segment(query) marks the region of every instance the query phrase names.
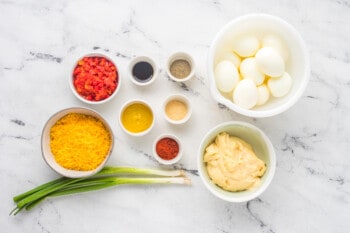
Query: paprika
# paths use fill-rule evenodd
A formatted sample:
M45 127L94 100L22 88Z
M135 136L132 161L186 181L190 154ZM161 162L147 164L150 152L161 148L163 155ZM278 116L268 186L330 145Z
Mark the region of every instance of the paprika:
M178 155L179 151L179 146L177 142L174 139L166 137L159 140L156 145L156 151L160 158L164 159L165 160L171 160L175 158Z

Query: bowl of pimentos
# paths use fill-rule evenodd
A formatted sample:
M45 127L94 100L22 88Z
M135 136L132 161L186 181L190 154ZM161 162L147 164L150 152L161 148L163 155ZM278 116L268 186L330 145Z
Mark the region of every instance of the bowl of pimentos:
M219 198L231 202L243 202L251 200L257 197L264 192L271 182L275 172L276 166L276 157L273 146L267 136L258 128L248 123L236 121L230 121L218 125L210 130L203 138L199 147L197 164L200 176L206 188L213 194Z
M75 107L62 110L51 116L44 126L41 139L41 145L43 157L46 162L53 170L62 175L67 177L76 178L89 176L94 174L101 170L110 156L113 148L114 140L113 133L107 121L98 113L91 109L79 107Z
M75 96L80 100L86 103L91 104L101 104L109 101L116 95L120 88L121 83L121 79L119 75L118 69L115 63L111 58L104 54L100 53L91 53L83 56L79 58L73 66L71 73L69 77L69 84L72 91Z
M266 117L276 115L290 108L300 98L306 87L309 79L310 72L309 55L303 40L299 33L288 23L277 17L265 14L250 14L233 20L226 25L219 31L211 45L208 56L208 74L212 96L219 102L236 112L251 117Z

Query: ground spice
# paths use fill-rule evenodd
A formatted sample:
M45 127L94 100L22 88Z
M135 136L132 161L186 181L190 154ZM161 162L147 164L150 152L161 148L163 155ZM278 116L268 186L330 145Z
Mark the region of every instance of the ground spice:
M152 112L149 107L141 103L135 103L130 105L123 111L121 119L122 123L125 128L126 129L131 132L136 133L142 132L148 129L152 124L153 120L153 116Z
M75 113L70 113L58 120L50 129L50 147L56 161L59 164L67 169L83 171L92 170L98 167L103 162L109 151L111 146L111 135L103 123L98 119L90 115Z
M170 160L174 158L178 155L179 151L179 146L177 142L174 139L165 137L167 138L163 138L157 142L156 147L156 151L159 156L160 157L165 160Z
M170 73L175 77L180 79L185 78L190 74L191 70L191 66L189 62L183 59L178 59L180 60L175 60L175 61L171 63L170 68Z
M103 100L109 97L116 90L118 83L118 73L117 69L113 63L109 60L103 57L85 57L80 60L79 61L73 72L73 83L76 90L82 97L88 100L93 101L98 101Z
M167 116L171 119L175 121L182 120L186 116L188 111L187 106L184 102L177 100L172 100L168 102L165 107L165 112Z

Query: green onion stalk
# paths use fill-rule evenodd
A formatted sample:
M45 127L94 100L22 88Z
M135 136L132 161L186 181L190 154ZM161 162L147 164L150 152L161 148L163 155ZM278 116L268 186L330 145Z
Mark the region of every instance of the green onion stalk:
M10 213L10 215L15 215L24 210L30 210L49 197L54 197L92 191L103 189L124 184L181 184L190 185L191 181L185 176L185 172L182 170L162 170L143 168L121 167L104 167L101 171L94 175L84 178L70 178L62 177L39 186L12 198L16 204L16 206Z

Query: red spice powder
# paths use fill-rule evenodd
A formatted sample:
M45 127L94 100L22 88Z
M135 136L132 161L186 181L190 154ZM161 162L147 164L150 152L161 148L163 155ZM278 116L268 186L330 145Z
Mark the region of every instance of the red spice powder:
M73 72L73 80L74 86L78 93L84 98L91 101L98 101L103 100L109 97L116 90L118 83L118 73L117 69L113 63L109 60L103 57L85 57L80 60L79 61Z
M156 147L156 151L159 156L163 159L166 160L170 160L174 158L178 155L179 151L179 146L177 142L173 139L169 138L165 137L167 138L163 138L157 142Z

